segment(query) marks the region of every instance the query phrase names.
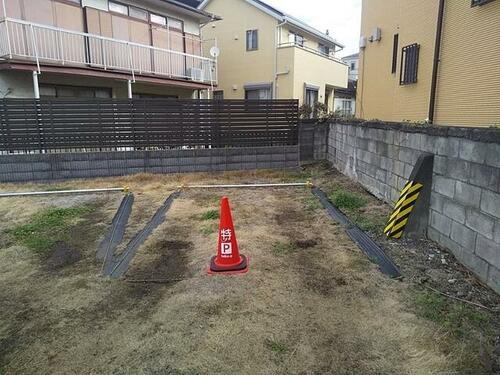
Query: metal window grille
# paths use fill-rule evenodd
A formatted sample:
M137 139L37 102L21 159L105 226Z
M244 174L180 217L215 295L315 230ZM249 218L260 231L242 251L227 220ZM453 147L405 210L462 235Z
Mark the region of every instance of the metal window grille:
M485 4L490 2L494 0L472 0L471 5L471 7L484 5Z
M408 46L405 46L402 50L401 72L400 75L400 85L405 85L417 83L418 77L418 68L420 45L416 43Z

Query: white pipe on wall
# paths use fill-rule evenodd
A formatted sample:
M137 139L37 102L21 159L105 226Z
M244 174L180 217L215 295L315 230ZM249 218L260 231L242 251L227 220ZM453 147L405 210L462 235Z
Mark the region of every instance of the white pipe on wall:
M129 80L127 81L128 97L130 99L134 98L133 97L132 82L133 81Z
M304 183L286 183L264 184L249 184L227 185L193 185L179 186L179 188L255 188L278 187L303 187L308 186L310 187L314 185L310 182Z
M73 190L50 191L28 192L22 192L4 193L0 193L0 198L5 197L12 197L35 196L47 195L70 194L90 194L94 193L115 192L128 192L128 188L108 188L106 189L95 189Z
M35 71L33 73L33 85L34 95L35 99L40 99L39 82L38 77L39 73Z

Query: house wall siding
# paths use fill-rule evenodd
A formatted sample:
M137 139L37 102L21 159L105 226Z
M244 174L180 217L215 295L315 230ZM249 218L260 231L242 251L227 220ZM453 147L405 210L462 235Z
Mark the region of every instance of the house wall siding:
M377 26L383 31L381 41L367 42L367 47L360 52L360 72L358 90L357 116L366 119L378 119L392 121L424 121L428 118L429 98L432 76L432 71L437 20L438 1L404 0L363 0L362 23L361 35L369 37ZM401 48L414 43L420 44L420 53L418 71L418 83L400 86L401 54ZM398 59L396 73L391 72L393 52L393 38L395 34L399 34Z
M459 1L447 0L445 10L445 21L443 26L442 49L440 61L435 120L437 124L468 125L500 125L500 1L494 1L482 6L470 7L470 1Z
M379 27L382 31L382 41L367 42L367 47L360 52L360 74L358 88L357 117L369 120L376 119L387 121L404 121L423 122L428 120L436 33L437 29L439 1L403 0L363 0L361 36L370 37L374 28ZM456 126L488 126L500 124L500 44L497 39L500 34L500 1L494 1L482 6L472 7L470 0L445 0L445 8L441 51L434 122L439 125ZM399 86L402 53L401 48L412 43L420 43L420 52L417 84ZM394 34L399 34L398 61L396 73L391 73Z
M277 21L272 17L244 1L238 0L212 0L204 10L217 14L224 19L203 28L204 39L217 39L221 52L218 62L219 79L218 90L223 90L225 99L243 99L245 95L244 85L249 84L265 83L270 84L274 82L275 52L275 40ZM246 51L246 31L258 29L258 51Z

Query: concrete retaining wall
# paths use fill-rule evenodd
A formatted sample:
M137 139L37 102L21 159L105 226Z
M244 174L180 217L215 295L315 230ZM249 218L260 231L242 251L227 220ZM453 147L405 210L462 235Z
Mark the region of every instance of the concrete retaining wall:
M39 181L58 179L85 178L129 175L140 173L177 173L223 171L286 168L296 168L299 164L299 153L298 146L241 148L186 150L147 151L76 153L15 155L0 156L0 182L16 182Z
M500 293L500 129L455 128L420 126L386 123L354 123L330 124L329 130L327 158L337 169L359 182L376 196L392 204L398 199L401 190L408 179L419 155L430 152L435 155L430 211L427 234L429 238L452 251L459 260L493 288Z

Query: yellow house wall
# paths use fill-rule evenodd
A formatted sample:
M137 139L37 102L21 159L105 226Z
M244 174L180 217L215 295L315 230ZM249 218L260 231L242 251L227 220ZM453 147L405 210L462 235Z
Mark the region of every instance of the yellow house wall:
M373 42L367 42L366 48L361 50L360 57L360 74L358 86L357 116L366 119L376 119L394 121L424 121L428 118L429 98L431 85L435 38L437 23L438 1L406 0L363 0L362 21L361 35L368 37L372 34L373 28L379 27L382 31L382 40ZM401 62L401 48L414 43L420 44L420 52L418 74L418 83L410 85L399 85ZM391 73L393 49L393 40L394 34L399 34L398 59L396 73Z
M446 5L442 41L441 58L437 91L435 119L436 124L481 126L500 125L500 1L494 1L484 5L471 8L470 1L447 0Z
M295 98L299 99L301 105L304 101L305 89L305 84L319 87L319 101L325 104L325 96L326 86L337 87L347 87L348 81L348 66L333 60L322 57L310 52L297 47L287 47L282 49L291 49L294 53L294 67L293 94ZM330 95L328 107L333 110L333 95Z
M295 65L295 48L291 47L289 48L279 48L277 51L278 61L278 65L277 69L278 73L289 72L286 74L280 74L276 82L277 88L277 97L281 99L302 99L297 97L297 93L294 91L295 87L295 72L296 74Z
M218 90L223 90L225 99L242 99L245 95L244 85L248 84L271 83L276 86L277 98L284 99L298 99L302 105L304 97L304 83L320 87L320 101L324 103L326 86L347 87L348 73L348 67L343 64L297 47L285 47L276 49L276 43L288 43L289 27L284 27L277 30L278 20L242 0L213 0L206 6L205 10L222 16L223 20L203 28L203 39L217 38L221 50L218 69L219 77ZM259 51L246 52L246 30L259 29ZM305 46L318 50L318 39L302 33L306 39ZM275 63L279 74L278 79L274 83ZM333 96L331 94L329 106L333 110Z
M405 0L363 0L361 35L369 37L376 26L382 28L382 40L378 42L367 42L367 46L360 54L360 72L357 101L357 116L366 119L376 119L396 121L425 121L428 117L439 1ZM500 124L500 44L497 39L500 34L500 2L496 1L472 8L470 0L445 0L445 7L439 69L438 74L434 122L439 125L462 126L488 126ZM399 86L399 77L401 66L401 48L412 43L421 44L419 63L418 82L412 85ZM399 32L398 64L396 73L391 75L393 36Z
M244 85L248 84L273 83L274 79L275 55L275 37L277 20L244 1L236 0L212 0L204 10L220 15L224 20L203 27L203 39L211 39L217 37L221 52L218 62L219 81L217 90L224 90L224 97L228 99L241 99L245 97ZM258 29L259 33L259 49L255 51L246 51L246 30Z

